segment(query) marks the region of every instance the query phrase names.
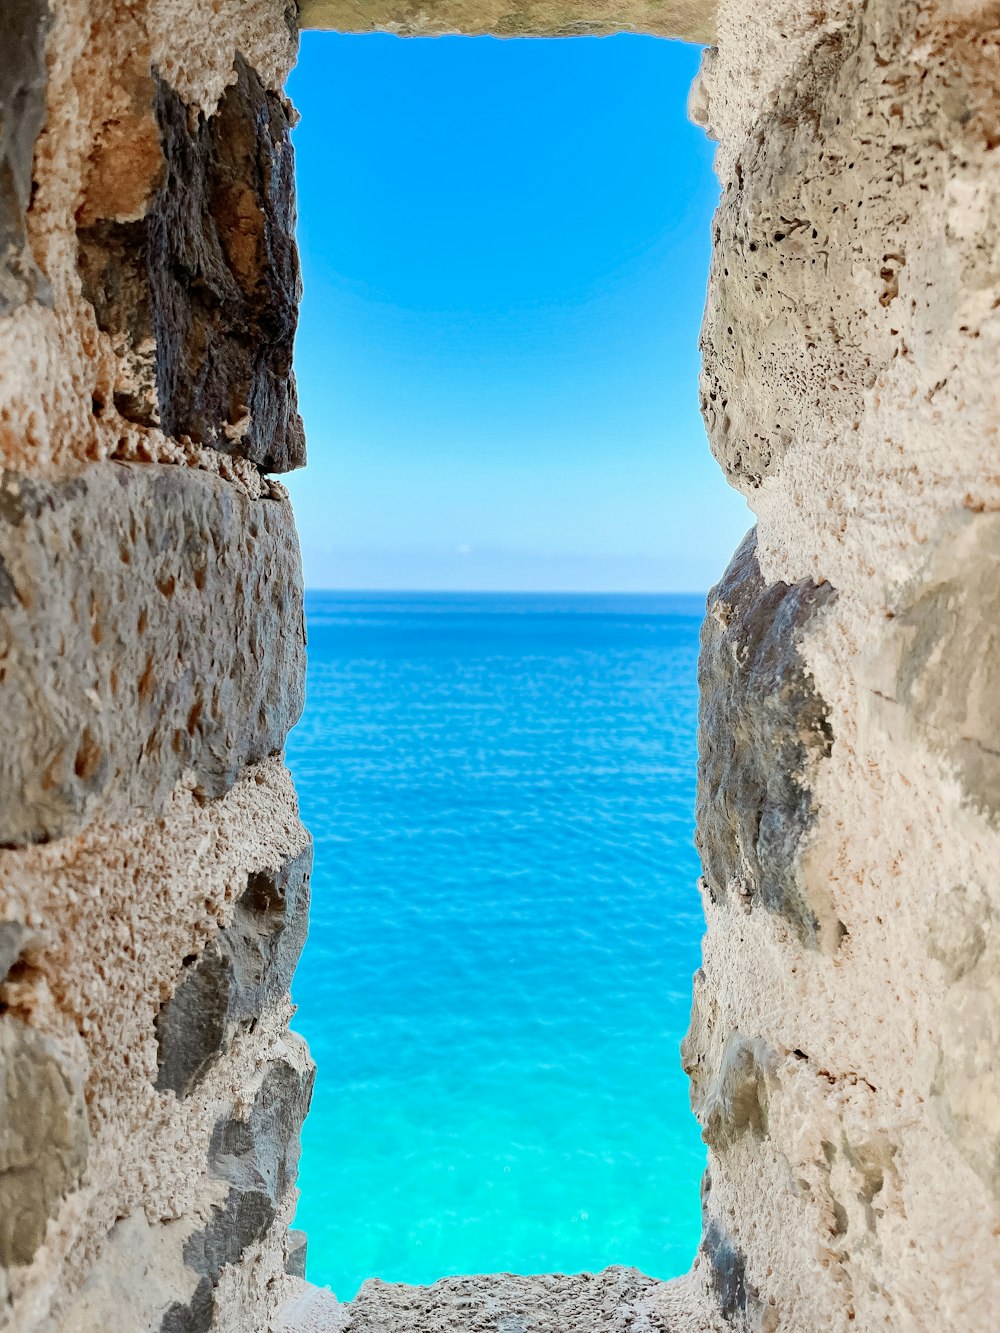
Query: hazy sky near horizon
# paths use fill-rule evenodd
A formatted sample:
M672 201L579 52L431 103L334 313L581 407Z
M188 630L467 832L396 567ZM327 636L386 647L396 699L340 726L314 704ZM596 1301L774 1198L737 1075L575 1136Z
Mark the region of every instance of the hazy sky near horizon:
M752 519L741 497L727 487L709 451L698 411L698 335L707 276L711 217L717 198L710 142L685 119L686 97L700 57L695 47L635 37L560 40L422 39L306 33L289 91L303 118L294 132L299 186L299 233L305 289L295 362L309 449L308 469L287 479L295 503L310 587L602 591L705 590L717 577Z

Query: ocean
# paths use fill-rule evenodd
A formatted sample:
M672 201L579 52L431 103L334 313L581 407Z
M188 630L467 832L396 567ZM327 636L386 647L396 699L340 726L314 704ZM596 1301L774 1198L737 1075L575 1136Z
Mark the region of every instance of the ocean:
M316 846L310 935L293 986L296 1028L308 1039L319 1073L304 1133L297 1224L309 1232L308 1277L349 1300L368 1276L422 1284L453 1273L597 1270L611 1264L635 1265L651 1276L670 1277L689 1268L699 1237L699 1183L705 1160L679 1060L702 929L693 834L697 641L705 600L698 596L359 594L308 592L309 695L304 716L289 739L287 755Z

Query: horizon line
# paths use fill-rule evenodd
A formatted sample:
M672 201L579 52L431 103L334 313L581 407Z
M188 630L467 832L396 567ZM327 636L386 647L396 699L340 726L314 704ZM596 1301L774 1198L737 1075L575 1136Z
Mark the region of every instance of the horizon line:
M408 588L404 587L390 588L330 587L306 584L303 591L357 595L413 596L418 595L478 596L574 596L589 597L594 596L649 597L670 596L707 597L709 590L691 589L638 590L620 589L610 590L588 589L517 589Z

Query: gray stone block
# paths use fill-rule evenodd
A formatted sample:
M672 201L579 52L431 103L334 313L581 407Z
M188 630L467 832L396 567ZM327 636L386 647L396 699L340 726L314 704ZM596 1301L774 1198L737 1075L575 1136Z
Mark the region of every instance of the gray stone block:
M34 148L45 118L46 94L45 43L51 20L47 0L4 0L2 19L2 54L0 58L0 318L26 302L37 298L51 304L51 290L35 264L28 245L26 218L31 201Z
M64 1197L79 1184L86 1164L89 1134L81 1076L51 1039L10 1014L0 1011L0 1267L29 1264L44 1240L48 1220L56 1214Z
M179 1096L187 1096L228 1048L238 1030L250 1028L264 1010L287 992L307 934L312 847L275 870L252 873L231 921L186 968L171 999L162 1008L157 1020L159 1074L156 1085L160 1090L171 1089Z
M305 1230L295 1229L290 1229L287 1238L287 1244L285 1270L290 1276L305 1279L306 1275L308 1238Z
M184 1264L200 1278L190 1303L175 1303L165 1312L159 1333L205 1333L212 1325L215 1305L214 1292L224 1267L238 1262L248 1247L265 1237L296 1178L300 1149L299 1136L312 1094L314 1070L305 1053L305 1042L293 1034L286 1034L286 1044L299 1048L301 1058L279 1057L271 1062L246 1120L228 1116L217 1123L210 1148L210 1176L229 1187L223 1202L212 1206L205 1226L190 1237L184 1247Z
M7 593L0 602L0 844L19 845L60 837L80 829L96 811L111 819L158 810L182 774L192 770L205 798L225 793L243 766L279 751L303 703L304 633L300 563L290 506L268 498L255 501L216 476L182 467L99 463L72 480L47 483L6 472L0 479L0 557Z
M816 944L819 926L815 905L807 901L797 871L797 849L814 816L809 782L812 765L830 754L833 740L827 709L801 659L797 646L808 623L835 595L834 588L807 580L793 585L763 583L756 556L756 529L743 540L719 585L709 594L709 611L702 631L699 677L700 694L697 841L710 893L720 900L738 891L749 907L757 904L786 918L804 943Z
M760 1039L750 1039L735 1031L725 1042L719 1067L706 1093L701 1114L704 1141L717 1155L731 1150L743 1135L749 1133L763 1138L768 1134L769 1101L772 1086L776 1085L776 1060Z

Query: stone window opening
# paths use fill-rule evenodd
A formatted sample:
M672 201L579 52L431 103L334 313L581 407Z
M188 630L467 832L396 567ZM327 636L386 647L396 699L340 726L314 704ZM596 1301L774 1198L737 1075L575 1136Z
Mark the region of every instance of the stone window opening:
M984 1329L1000 1304L996 1072L1000 782L995 637L1000 227L1000 17L994 0L694 0L396 5L375 0L8 0L0 25L0 1322L21 1333L145 1333L604 1330ZM700 1253L689 1275L661 1285L630 1271L525 1279L492 1274L413 1289L380 1284L346 1308L301 1280L301 1248L289 1234L300 1133L314 1074L306 1045L289 1030L286 988L303 935L311 853L281 750L303 703L302 567L283 476L304 449L289 360L299 294L285 84L300 25L398 32L651 32L710 43L690 109L716 140L721 191L702 339L702 409L713 455L759 519L712 593L700 668L702 736L698 830L706 930L684 1059L708 1152Z

